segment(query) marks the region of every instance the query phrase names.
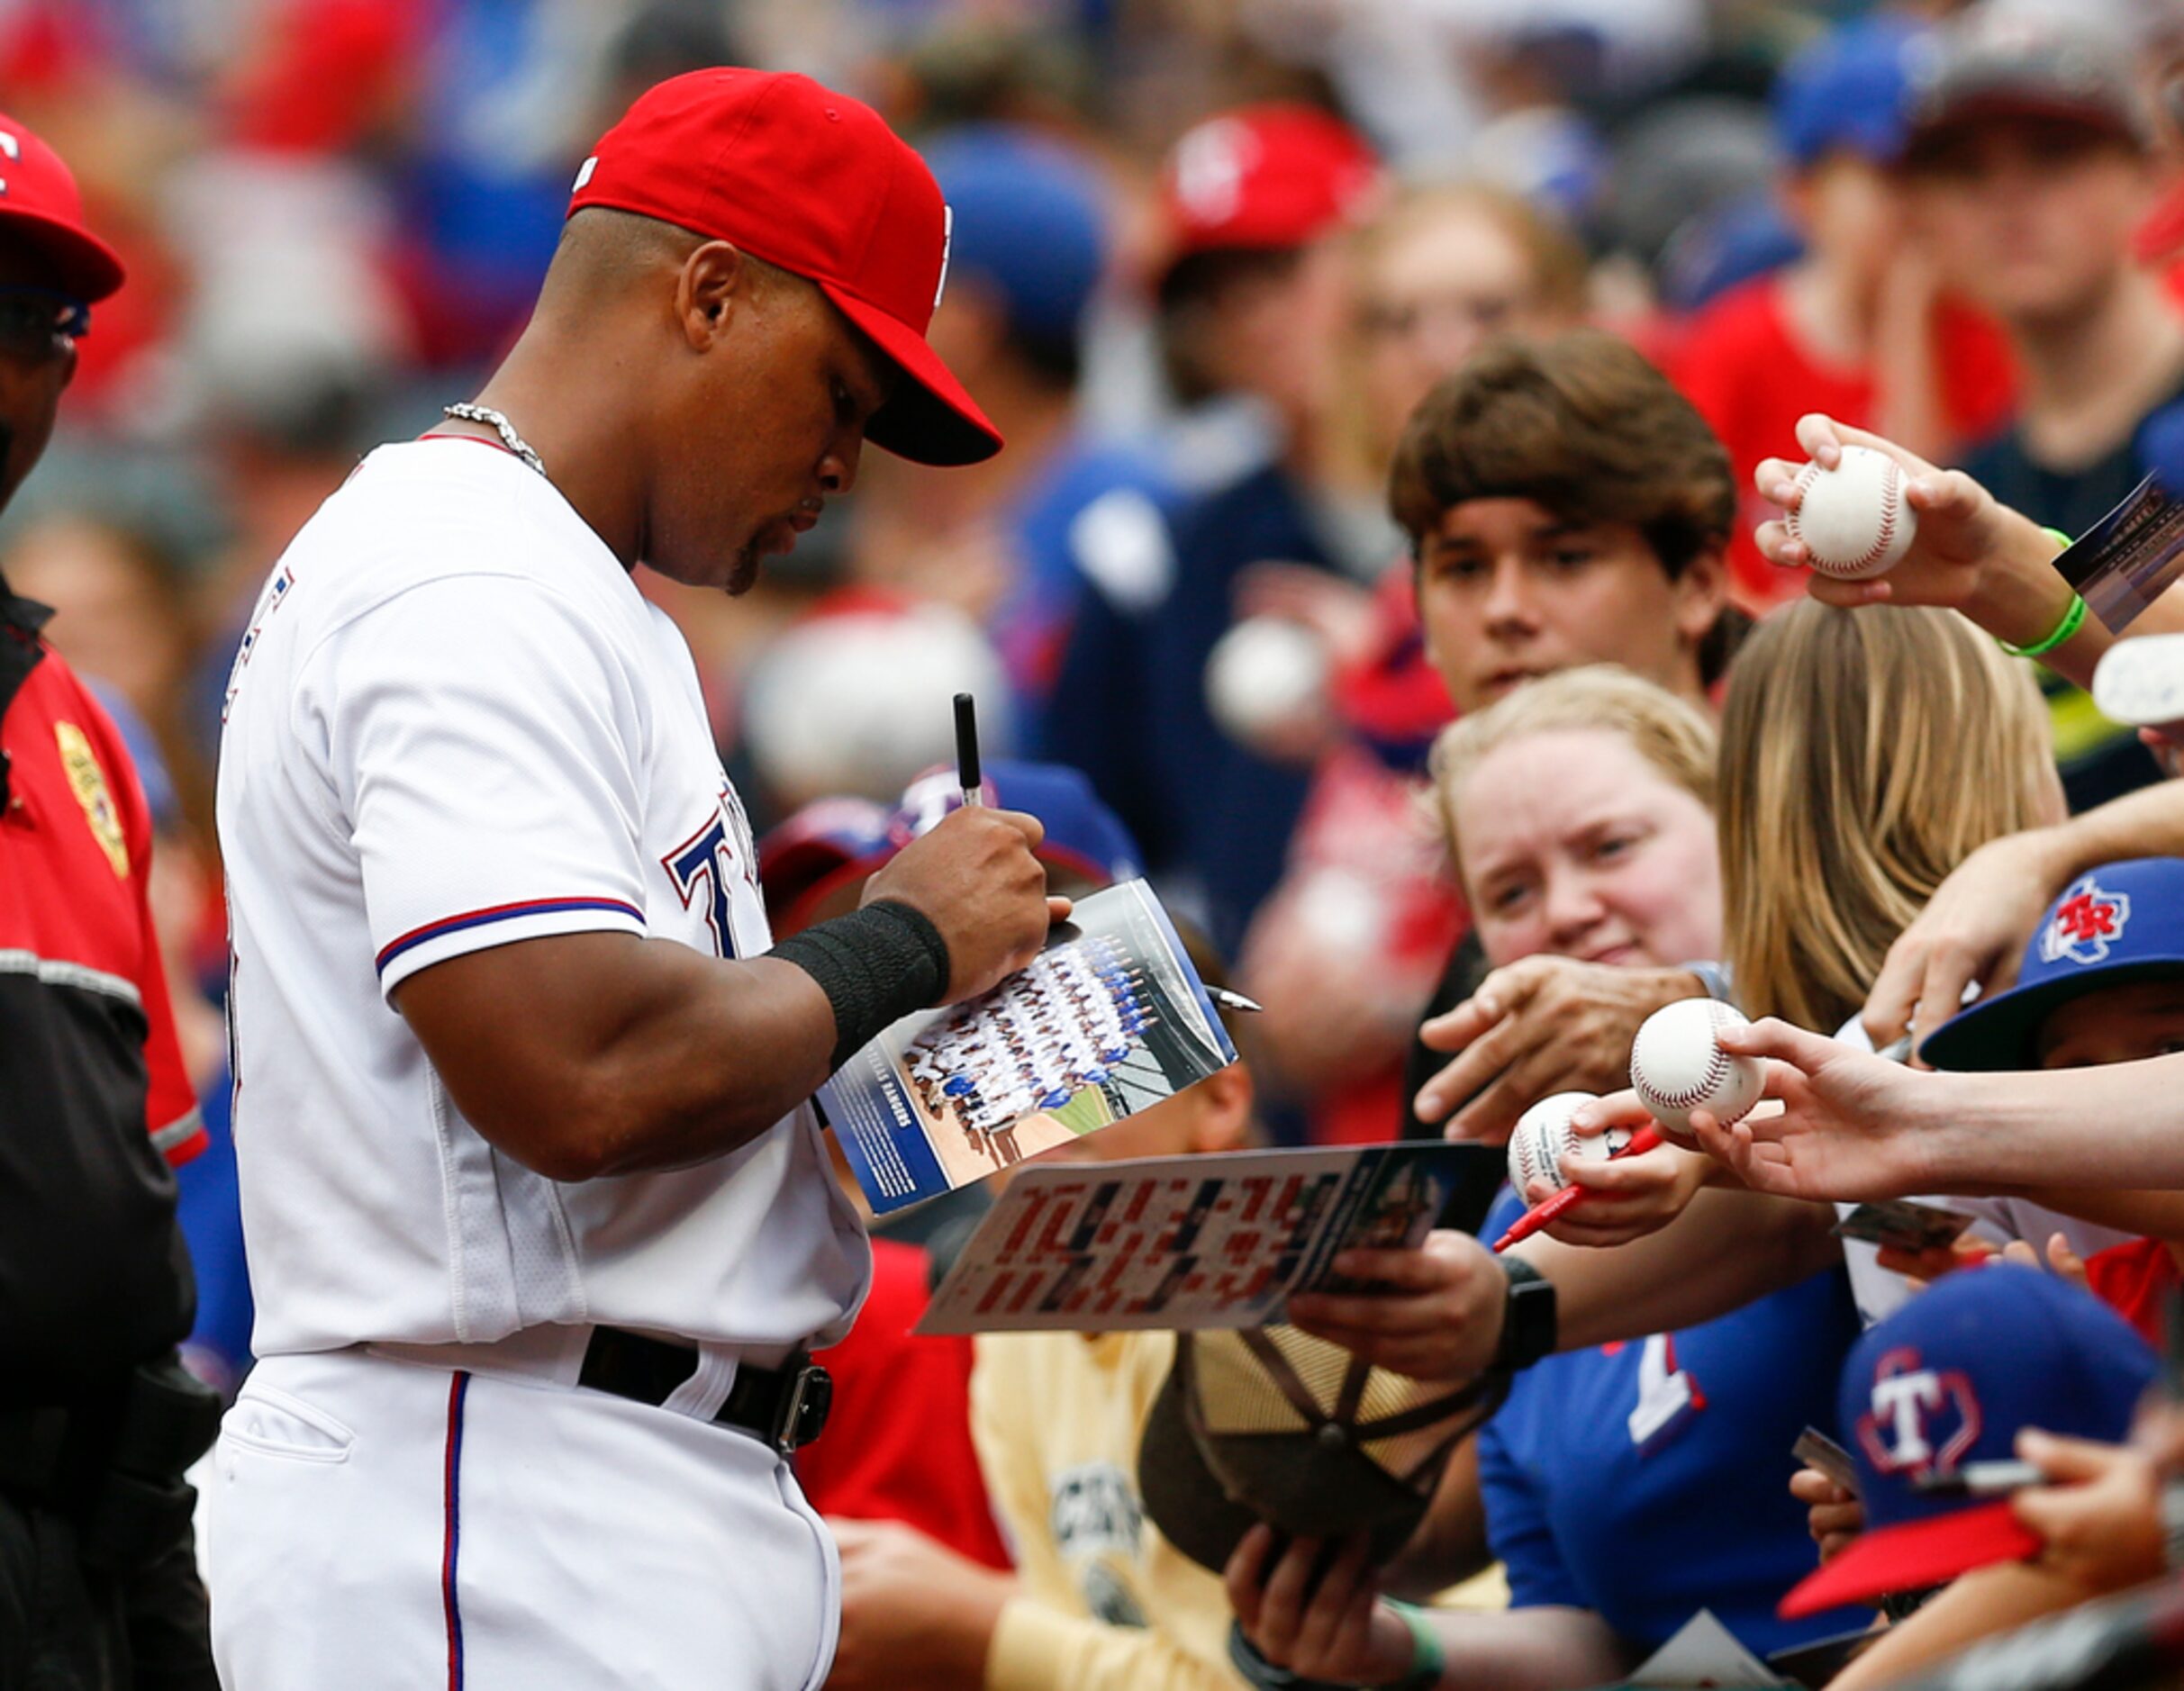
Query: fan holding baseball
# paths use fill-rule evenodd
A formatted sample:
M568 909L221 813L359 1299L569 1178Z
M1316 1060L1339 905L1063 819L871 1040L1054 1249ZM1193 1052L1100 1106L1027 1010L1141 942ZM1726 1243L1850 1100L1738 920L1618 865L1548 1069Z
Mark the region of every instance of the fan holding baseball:
M1784 509L1784 516L1760 525L1755 537L1761 553L1776 565L1812 570L1808 592L1826 603L1848 608L1884 603L1954 608L2003 643L2026 651L2080 684L2089 684L2093 666L2113 640L2107 631L2079 610L2074 588L2053 567L2064 542L1993 495L1962 470L1941 468L1885 438L1810 412L1797 426L1801 457L1763 459L1754 475L1759 492Z

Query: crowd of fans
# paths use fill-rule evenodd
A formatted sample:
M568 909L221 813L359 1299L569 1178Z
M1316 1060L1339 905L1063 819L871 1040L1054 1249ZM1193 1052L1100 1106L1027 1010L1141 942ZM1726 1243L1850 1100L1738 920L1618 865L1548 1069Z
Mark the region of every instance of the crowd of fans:
M1192 934L1199 963L1264 1006L1233 1027L1246 1063L1066 1150L1090 1159L1441 1135L1497 1144L1549 1093L1604 1093L1594 1123L1645 1117L1624 1090L1637 1025L1688 997L1737 1004L1784 1111L1576 1173L1594 1197L1517 1254L1556 1291L1555 1329L1477 1433L1441 1453L1416 1531L1401 1547L1243 1535L1193 1560L1140 1494L1138 1442L1176 1359L1171 1334L914 1339L909 1331L970 1217L951 1199L878 1228L875 1291L834 1369L836 1425L799 1467L841 1546L844 1613L834 1684L1019 1688L1304 1684L1577 1687L1613 1682L1705 1608L1760 1656L1856 1633L1804 1682L1888 1685L2044 1614L2083 1606L2163 1685L2158 1581L2176 1576L2184 1435L2154 1367L2184 1289L2184 1151L2168 1055L2184 1047L2184 811L2160 735L2102 719L2086 692L2108 632L2058 626L2053 556L2152 475L2184 475L2184 11L2163 0L1714 5L1697 0L15 0L0 5L0 105L55 143L131 278L93 314L61 433L0 531L0 568L129 735L158 836L151 900L211 1148L178 1177L200 1298L191 1367L229 1391L251 1361L221 1011L227 965L210 786L229 661L269 562L371 444L426 430L521 327L585 148L644 86L706 63L804 70L869 99L924 152L954 213L948 275L930 339L1010 443L997 459L942 477L868 453L853 494L753 592L731 600L639 575L691 642L723 757L752 808L777 935L849 906L863 878L944 810L951 692L976 693L1001 802L1038 812L1056 891L1146 874ZM1298 1300L1297 1326L1399 1375L1445 1385L1508 1367L1507 1276L1484 1249L1530 1196L1473 1180L1425 1250L1349 1265L1375 1295ZM1850 439L1883 441L1912 478L1920 538L1884 590L1810 582L1779 520L1794 468ZM1855 1203L1916 1195L1971 1218L1956 1243L1917 1251L1836 1234ZM2040 1470L2012 1499L1935 1496L1917 1476L2016 1454ZM1849 1451L1835 1472L1791 1458L1808 1426Z

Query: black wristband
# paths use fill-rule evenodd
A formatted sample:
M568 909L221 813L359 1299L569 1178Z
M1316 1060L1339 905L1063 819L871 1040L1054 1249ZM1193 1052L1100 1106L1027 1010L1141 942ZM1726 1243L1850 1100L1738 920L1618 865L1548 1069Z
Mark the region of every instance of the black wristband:
M909 904L884 899L848 914L817 924L777 944L771 954L801 968L822 989L833 1010L837 1033L829 1070L838 1070L854 1053L902 1017L937 1004L947 989L951 965L946 941L929 918Z
M1552 1281L1522 1258L1505 1254L1495 1259L1509 1280L1504 1323L1492 1369L1510 1373L1528 1367L1557 1350L1556 1289Z

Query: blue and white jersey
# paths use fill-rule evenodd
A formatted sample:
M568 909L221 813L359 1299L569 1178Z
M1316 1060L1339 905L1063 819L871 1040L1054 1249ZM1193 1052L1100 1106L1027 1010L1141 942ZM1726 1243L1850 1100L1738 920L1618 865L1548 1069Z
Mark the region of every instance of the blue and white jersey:
M1763 1654L1865 1624L1871 1612L1843 1608L1793 1623L1776 1619L1776 1603L1817 1564L1805 1509L1786 1489L1799 1465L1790 1448L1808 1424L1833 1434L1844 1359L1862 1330L1843 1272L1831 1270L1707 1324L1667 1334L1550 1357L1518 1375L1509 1400L1480 1434L1481 1471L1491 1550L1506 1565L1513 1606L1568 1605L1592 1610L1640 1649L1657 1648L1702 1607L1710 1609L1749 1649ZM1492 1238L1521 1213L1522 1204L1505 1193L1482 1233Z
M499 1153L461 1117L389 996L412 973L467 952L540 936L603 930L674 941L715 957L750 957L771 945L748 826L713 746L692 659L680 634L545 477L486 442L444 437L376 450L295 537L265 588L231 675L217 795L233 942L234 1133L260 1356L373 1343L480 1343L548 1324L611 1323L735 1348L782 1347L840 1333L864 1295L870 1254L807 1105L737 1153L686 1170L560 1184Z

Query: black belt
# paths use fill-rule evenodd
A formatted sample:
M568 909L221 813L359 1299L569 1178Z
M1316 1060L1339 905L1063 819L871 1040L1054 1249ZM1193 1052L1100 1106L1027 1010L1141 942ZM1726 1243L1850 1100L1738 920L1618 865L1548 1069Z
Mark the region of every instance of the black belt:
M731 1388L712 1421L756 1435L784 1456L818 1437L828 1418L832 1391L830 1375L800 1350L775 1370L739 1364ZM657 1407L696 1373L701 1359L698 1350L604 1325L594 1328L583 1361L577 1384Z

